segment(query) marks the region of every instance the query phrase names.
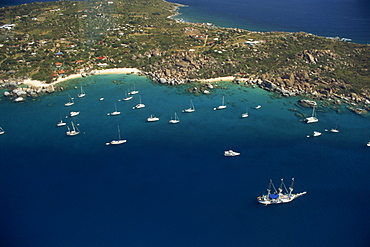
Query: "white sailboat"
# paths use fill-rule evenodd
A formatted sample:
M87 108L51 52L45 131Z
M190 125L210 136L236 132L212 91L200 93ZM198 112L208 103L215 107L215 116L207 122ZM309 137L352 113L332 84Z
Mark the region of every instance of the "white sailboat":
M190 100L190 108L184 109L183 112L188 113L194 112L195 110L194 104L193 103L191 99Z
M242 118L245 118L249 116L248 111L248 107L246 107L246 112L241 115Z
M121 111L120 113L117 109L117 106L115 102L115 111L107 114L107 115L114 116L122 114L121 113Z
M330 128L330 132L334 133L338 133L339 131L338 127L337 126L339 125L336 124L336 127L331 129Z
M318 118L316 117L315 106L313 107L312 116L310 117L305 118L305 122L308 123L313 123L318 122Z
M214 108L214 110L218 110L225 109L227 107L224 102L224 97L223 95L222 101L222 105L219 106Z
M122 144L127 142L127 140L123 139L121 139L120 133L120 129L118 124L117 126L118 132L118 138L117 140L113 140L110 142L106 143L106 145L117 145Z
M65 126L66 125L65 121L64 123L60 114L60 122L57 123L57 127Z
M148 118L147 117L147 122L154 122L159 120L159 118L152 115Z
M134 86L133 91L132 91L128 94L133 95L139 93L139 91L135 90L135 83Z
M67 130L66 135L69 136L74 136L79 134L80 132L80 131L76 125L71 121L72 130L68 127L70 126L67 126Z
M366 145L369 147L370 147L370 143L369 141ZM4 133L4 132L3 131L3 133Z
M264 195L257 197L257 201L262 204L267 205L274 204L278 204L290 202L297 198L298 197L303 195L307 193L308 192L304 192L293 194L292 191L293 193L294 178L292 178L292 182L290 186L288 191L283 181L283 179L281 179L281 183L277 191L271 179L267 190L267 195ZM273 194L272 192L271 194L271 186L274 190ZM283 186L285 190L285 193L283 193Z
M0 135L4 134L5 132L3 128L1 126L0 128Z
M175 115L173 120L171 116L171 120L168 122L171 123L175 124L180 122L179 118L178 117L176 112L175 111Z
M81 85L81 91L79 95L78 93L78 97L81 98L85 96L86 95Z
M64 106L70 106L74 104L73 98L68 94L69 98L69 102L64 104L66 105Z
M134 107L132 108L134 109L138 109L146 107L144 106L146 105L141 102L141 97L139 94L139 104L138 104Z
M127 92L125 92L126 97L122 99L125 101L131 100L133 97L132 96L128 96Z

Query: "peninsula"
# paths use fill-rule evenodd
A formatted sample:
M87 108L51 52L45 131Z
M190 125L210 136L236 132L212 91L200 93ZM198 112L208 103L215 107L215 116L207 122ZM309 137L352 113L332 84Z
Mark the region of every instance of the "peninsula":
M9 94L24 81L42 81L45 88L55 82L72 75L87 76L106 69L129 68L136 69L156 82L175 85L205 81L200 90L212 88L212 83L219 80L231 80L238 84L253 85L275 92L283 96L302 96L321 100L328 99L334 102L350 101L360 104L362 108L370 110L370 46L347 42L337 38L326 38L302 32L297 33L277 32L253 32L241 29L217 27L210 24L182 22L174 18L180 5L160 0L113 0L111 1L76 1L38 2L0 9L0 84L11 89ZM34 97L38 94L34 92L27 95Z

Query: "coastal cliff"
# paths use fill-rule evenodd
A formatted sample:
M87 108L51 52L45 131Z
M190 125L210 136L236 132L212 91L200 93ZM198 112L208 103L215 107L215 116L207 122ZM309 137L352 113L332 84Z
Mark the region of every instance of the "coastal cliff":
M92 71L109 68L137 68L155 81L172 85L196 82L212 78L231 77L235 83L257 86L284 96L305 96L316 99L347 100L363 104L369 110L370 98L370 46L346 42L339 39L330 39L306 33L266 32L252 32L240 29L216 27L210 24L199 24L182 22L169 17L176 15L179 5L159 0L139 1L119 0L117 1L96 1L87 3L70 1L35 3L12 7L2 8L0 18L1 26L0 47L1 55L0 60L1 79L4 86L14 87L17 83L29 78L49 83L66 76L73 74L87 75ZM204 85L208 90L210 85Z

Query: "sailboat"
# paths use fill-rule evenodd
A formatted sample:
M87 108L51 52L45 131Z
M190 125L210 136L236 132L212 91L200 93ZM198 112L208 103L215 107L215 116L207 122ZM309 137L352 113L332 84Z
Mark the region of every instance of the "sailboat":
M132 91L128 94L133 95L139 93L139 91L135 90L135 83L134 86L133 91Z
M73 98L68 94L69 98L69 102L64 104L66 105L64 106L70 106L74 104Z
M318 122L318 118L316 117L315 106L313 107L312 116L310 117L305 118L306 123L313 123Z
M80 132L80 131L75 124L71 121L72 130L70 130L69 126L67 126L67 130L68 130L66 133L67 136L74 136L79 134Z
M113 140L110 142L106 143L106 145L117 145L122 144L128 141L124 139L121 139L120 133L120 129L118 124L117 126L118 132L118 138L117 140Z
M219 106L214 108L214 110L218 110L225 109L227 107L224 102L224 97L223 95L222 101L222 105Z
M338 127L337 129L337 125L336 123L336 127L331 129L330 131L333 133L338 133L339 131Z
M246 107L246 112L241 115L242 118L245 118L249 116L248 111L248 107Z
M148 118L147 117L147 122L152 122L160 120L159 119L159 118L152 115Z
M179 118L178 117L176 112L175 111L175 116L173 120L171 116L171 120L168 122L171 123L175 124L180 122Z
M139 94L139 104L138 104L134 107L132 108L134 109L138 109L146 107L144 106L146 105L141 102L141 97Z
M294 178L292 178L292 182L290 186L288 191L284 183L283 179L281 179L281 183L277 191L271 179L267 190L267 195L264 195L257 197L257 201L262 204L267 205L274 204L278 204L290 202L297 198L298 197L303 195L307 193L308 192L304 192L293 194L292 191L293 193ZM274 190L273 194L272 192L271 194L271 186ZM285 192L283 192L283 191L283 186L285 190Z
M183 112L188 113L194 112L195 110L194 104L193 103L191 99L190 100L190 108L184 109Z
M115 111L107 114L108 115L112 116L119 115L122 113L118 111L117 110L117 106L115 102Z
M57 123L57 127L65 126L66 125L65 121L64 123L60 114L60 122Z
M0 135L4 134L5 132L3 128L1 126L0 128Z
M122 99L125 101L131 100L133 97L132 96L128 96L127 92L125 92L126 97Z
M81 98L85 96L86 95L81 85L81 91L79 95L78 93L78 97Z

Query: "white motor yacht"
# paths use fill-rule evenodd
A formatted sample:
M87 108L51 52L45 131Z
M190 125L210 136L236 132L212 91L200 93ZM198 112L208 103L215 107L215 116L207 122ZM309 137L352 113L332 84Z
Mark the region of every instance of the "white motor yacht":
M232 150L226 150L228 151L224 151L224 156L229 157L239 156L241 154Z

